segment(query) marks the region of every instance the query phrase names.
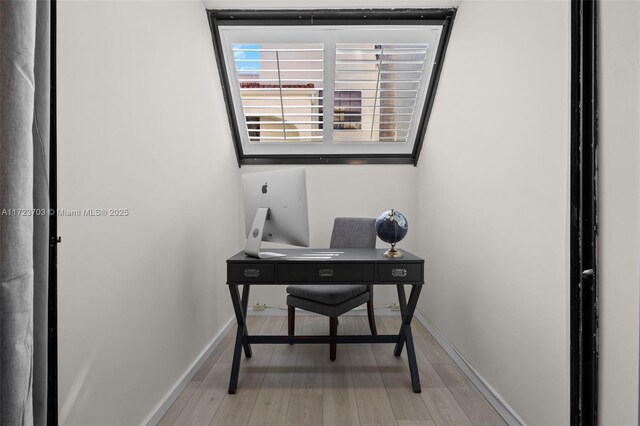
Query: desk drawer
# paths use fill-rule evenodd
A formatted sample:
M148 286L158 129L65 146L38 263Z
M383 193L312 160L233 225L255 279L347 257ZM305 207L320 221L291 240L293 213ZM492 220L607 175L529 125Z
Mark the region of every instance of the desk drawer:
M280 264L278 267L278 275L279 281L290 283L321 282L338 282L342 283L355 282L374 282L374 263L340 264L323 262L321 263L311 263Z
M379 264L377 270L377 282L397 282L418 283L423 281L422 264L418 263L394 263L392 264Z
M228 281L231 283L260 283L273 282L275 277L275 269L273 264L255 264L245 263L243 264L230 264L228 270Z

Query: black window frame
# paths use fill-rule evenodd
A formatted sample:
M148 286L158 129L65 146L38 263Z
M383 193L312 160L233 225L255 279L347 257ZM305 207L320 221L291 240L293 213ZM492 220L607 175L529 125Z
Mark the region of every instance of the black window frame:
M408 164L417 165L424 140L453 24L457 8L421 9L410 9L333 9L311 10L207 10L215 56L217 63L238 165L255 164ZM442 34L436 54L431 78L429 82L424 108L419 119L418 129L412 153L408 154L342 154L320 155L314 154L296 155L248 155L243 152L238 120L234 111L229 78L226 71L220 32L220 27L229 25L258 26L283 26L354 25L442 25Z

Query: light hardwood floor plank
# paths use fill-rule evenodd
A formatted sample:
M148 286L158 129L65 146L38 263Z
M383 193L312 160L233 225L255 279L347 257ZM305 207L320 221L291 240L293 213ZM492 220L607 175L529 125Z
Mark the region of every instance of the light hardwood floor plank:
M227 381L229 376L230 364L216 363L209 371L207 375L195 391L173 424L176 425L205 425L210 423L227 393Z
M466 386L473 386L469 380L459 368L456 364L452 363L433 363L433 367L444 383L449 388L453 387Z
M251 359L243 358L241 362L237 393L233 395L227 394L218 408L210 425L247 425L249 420L274 350L274 345L252 345L253 355ZM280 317L261 317L261 321L254 326L254 334L268 334L280 329L284 318Z
M449 388L450 391L458 403L460 405L474 425L489 426L503 426L507 424L482 395L474 386L462 386Z
M455 364L445 363L437 363L434 367L448 387L449 390L474 425L505 425L504 421L495 410L464 374Z
M324 355L328 357L328 345L297 345L300 347L296 364L295 374L286 422L286 425L296 426L301 425L323 425L324 387L323 383ZM299 328L296 320L296 334L319 335L328 334L328 317L304 315L299 317L304 319L303 327ZM327 349L325 355L325 346Z
M398 426L435 426L435 424L433 420L398 420Z
M209 371L221 357L226 351L229 347L233 347L234 340L236 332L236 327L234 326L221 340L218 344L214 349L201 368L196 373L192 379L192 381L201 381L205 378Z
M451 393L447 388L430 388L423 389L421 395L424 400L435 423L439 426L461 426L472 425L472 423Z
M286 422L287 425L322 425L323 411L323 345L313 344L307 345L299 345L298 354L296 361ZM324 328L323 321L328 322L328 318L320 316L304 316L304 320L300 334L307 335L318 335L328 333L328 327Z
M351 372L348 348L344 345L337 345L336 357L336 361L330 361L329 356L329 349L327 345L324 345L323 358L324 362L323 371L323 424L327 426L339 425L344 426L353 426L360 425L356 399ZM345 334L339 326L338 329L338 334Z
M158 424L160 426L167 426L172 424L178 416L185 406L193 394L200 384L200 381L195 381L191 380L187 385L161 419Z
M323 395L308 393L302 394L292 394L290 398L290 407L297 407L293 410L289 410L286 421L286 425L295 426L319 426L323 424L323 411L322 407L323 403Z
M322 380L323 352L322 345L314 344L299 345L298 355L295 366L295 372L292 385L292 394L309 394L322 395ZM301 333L304 335L317 335L328 334L328 319L327 317L319 316L305 316L303 327ZM324 322L327 322L327 327L325 332Z
M360 423L362 425L398 425L380 373L376 364L375 358L370 344L347 344ZM345 316L341 321L344 325L346 335L370 332L354 317Z
M412 330L415 330L414 334L414 338L419 344L419 346L423 351L431 363L446 362L454 362L451 358L424 326L417 321L412 322Z
M239 377L237 394L232 395L226 394L224 399L218 408L210 425L247 425L249 421L256 399L274 349L254 347L252 359L243 359ZM228 381L229 368L226 379Z
M266 425L281 425L285 423L288 409L292 384L299 345L276 345L267 371L261 387L249 421L249 425L261 426ZM287 334L286 322L283 322L281 329L276 332L279 334ZM300 325L304 320L304 316L297 321Z

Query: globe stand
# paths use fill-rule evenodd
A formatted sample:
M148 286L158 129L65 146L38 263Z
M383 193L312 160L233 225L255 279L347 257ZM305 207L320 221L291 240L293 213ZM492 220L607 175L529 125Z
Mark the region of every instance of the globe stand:
M395 243L391 243L391 248L384 253L384 256L388 258L400 258L404 256L403 253L395 248Z

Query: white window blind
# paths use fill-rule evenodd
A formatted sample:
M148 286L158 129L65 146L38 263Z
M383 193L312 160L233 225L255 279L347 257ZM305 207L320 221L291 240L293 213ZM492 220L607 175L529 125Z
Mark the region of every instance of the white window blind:
M251 44L234 44L233 48L238 87L240 94L246 131L250 143L278 143L322 142L323 138L321 105L323 89L324 48L323 44L275 44L253 43Z
M346 128L334 126L334 142L407 142L410 128L414 119L418 93L423 80L428 44L370 44L336 43L335 66L334 123L359 123ZM343 93L354 93L359 96L344 99ZM351 101L357 108L346 106Z
M442 26L388 26L319 26L311 28L291 27L226 27L221 29L227 73L243 153L249 155L411 154L421 120Z

